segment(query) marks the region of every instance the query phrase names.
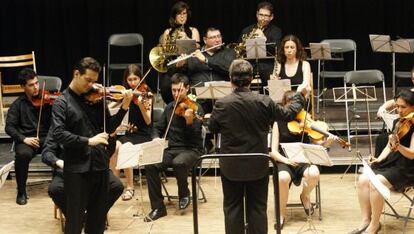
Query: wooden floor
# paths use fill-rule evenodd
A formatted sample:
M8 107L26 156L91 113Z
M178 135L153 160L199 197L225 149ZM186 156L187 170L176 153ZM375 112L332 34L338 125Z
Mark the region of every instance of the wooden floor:
M15 180L8 180L0 191L0 233L23 233L27 234L34 233L61 233L59 220L54 219L53 212L53 203L47 194L47 185L38 185L28 188L30 198L27 205L21 207L15 203ZM126 201L119 199L109 213L109 229L104 233L121 233L125 234L152 233L172 234L193 233L192 209L190 209L183 215L178 214L176 210L177 202L167 206L168 216L160 219L151 224L143 222L142 216L133 217L134 214L140 214L149 212L149 203L146 186L144 184L141 198L138 185L136 185L136 200ZM315 211L313 222L316 228L324 233L346 233L358 226L360 218L359 208L354 183L354 174L348 174L341 180L339 174L322 174L321 179L321 187L323 215L323 221L319 220ZM220 179L216 177L203 177L202 184L209 202L199 204L199 233L224 233L224 221L222 209L222 195ZM302 227L307 228L306 217L302 208L289 208L287 222L281 233L297 233ZM402 221L388 216L383 216L381 220L384 225L381 233L398 233L403 223ZM269 233L276 233L273 229L274 220L273 197L269 195L268 214ZM391 199L391 203L396 203L399 211L406 211L408 203L396 192ZM292 186L289 201L294 203L299 201L300 187ZM172 177L167 184L169 192L176 193L176 183ZM409 222L407 233L414 233L414 222ZM271 193L273 188L269 184Z

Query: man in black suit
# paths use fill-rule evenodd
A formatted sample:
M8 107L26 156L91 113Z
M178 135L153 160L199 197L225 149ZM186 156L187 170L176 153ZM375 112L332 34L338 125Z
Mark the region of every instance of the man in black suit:
M252 93L249 88L253 75L253 69L251 64L243 59L233 60L229 70L231 82L235 89L233 93L217 101L213 110L210 121L210 130L215 133L221 133L221 144L220 153L268 153L267 134L274 121L282 119L289 120L294 119L298 111L302 110L304 103L304 97L299 92L295 95L291 105L285 108L276 104L267 96ZM247 218L249 233L267 233L267 200L269 175L268 160L264 158L242 159L220 159L221 176L224 199L225 228L227 234L235 234L244 233L243 204L243 197L245 192ZM307 92L304 88L299 87L299 91Z

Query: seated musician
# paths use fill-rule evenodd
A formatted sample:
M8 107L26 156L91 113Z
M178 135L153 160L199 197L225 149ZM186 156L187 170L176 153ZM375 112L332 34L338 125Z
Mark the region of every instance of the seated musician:
M370 161L373 170L377 177L386 187L394 189L398 191L402 189L406 186L412 185L414 180L414 144L413 139L414 127L413 123L414 103L414 92L409 90L402 90L395 97L395 101L399 118L394 127L396 134L390 137L386 146L378 157ZM358 199L360 204L362 216L360 226L349 233L353 234L360 233L377 233L381 228L380 219L384 204L384 199L373 185L365 174L361 174L358 179Z
M145 166L145 171L148 183L148 191L152 210L145 219L146 223L167 215L166 207L163 202L163 197L161 191L161 184L159 172L167 167L173 167L177 181L179 200L179 210L185 210L190 205L190 191L188 187L188 174L194 163L202 153L202 144L201 127L202 123L196 116L202 115L202 110L200 106L188 99L187 94L189 90L189 81L186 75L177 73L171 77L172 85L171 90L175 100L167 105L159 121L154 125L154 137L166 136L168 143L168 147L164 152L162 163L154 165Z
M293 162L293 161L287 158L280 146L279 143L298 142L302 141L302 134L292 134L288 128L288 122L284 121L278 121L274 123L272 131L272 150L271 155L277 162L279 177L280 205L281 224L286 223L286 207L288 199L289 189L292 182L298 187L301 183L302 179L304 179L302 191L300 195L300 200L303 206L306 215L312 215L314 211L310 198L310 194L318 183L320 174L319 171L318 166ZM287 91L283 97L282 104L285 106L289 106L295 94L294 91ZM312 143L323 145L325 147L329 147L333 140L332 136L318 140L313 140ZM311 141L306 132L303 141L305 143L311 143ZM310 118L311 116L306 117Z
M310 91L312 79L310 64L306 60L306 53L302 44L298 37L294 35L286 35L282 40L280 47L278 48L276 71L274 71L275 75L271 74L270 79L290 79L292 86L296 86L302 84L306 84Z
M14 101L8 111L7 116L5 130L8 135L12 138L15 144L15 167L17 190L16 204L25 205L27 201L26 183L28 175L29 162L40 152L45 138L50 125L51 110L50 105L43 105L42 110L41 121L39 122L40 107L35 107L33 103L40 93L38 78L36 73L33 69L25 68L19 72L18 77L20 84L24 91L24 93L18 99Z
M140 68L134 64L129 64L124 72L123 83L124 87L128 89L135 89L140 84L136 91L141 92L143 95L135 96L129 106L128 123L126 134L118 139L116 143L116 149L110 160L110 167L114 174L119 177L119 172L116 168L118 157L119 148L123 143L130 142L133 144L140 144L151 140L151 133L152 123L151 119L152 105L152 97L149 97L149 89L145 82L141 82L142 76ZM133 168L124 168L124 172L127 182L127 186L122 198L124 201L132 199L134 195L133 172Z
M66 204L64 188L64 178L63 174L64 162L62 158L62 149L56 141L54 141L51 133L49 133L46 139L44 148L42 152L42 161L46 164L50 166L54 169L53 174L53 178L48 188L48 193L51 198L55 204L59 207L64 215L66 215ZM110 171L109 176L108 204L106 212L110 211L109 210L121 195L123 191L123 186L121 181Z

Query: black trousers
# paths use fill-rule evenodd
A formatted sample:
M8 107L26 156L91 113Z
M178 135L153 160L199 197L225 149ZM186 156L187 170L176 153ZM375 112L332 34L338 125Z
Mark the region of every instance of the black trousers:
M172 149L168 148L164 151L163 162L159 164L145 166L145 172L147 180L148 186L149 196L151 204L151 209L156 209L164 207L163 198L161 190L161 182L159 174L160 171L164 170L168 167L172 167L174 171L177 181L178 189L178 193L180 198L185 197L190 195L190 191L188 188L188 174L193 165L198 158L201 154L198 150L188 149Z
M268 230L267 225L267 205L268 187L269 177L267 176L261 179L252 181L232 181L222 175L221 178L224 197L223 205L225 218L225 228L226 234L239 234L244 233L244 207L243 205L244 189L246 193L246 217L248 225L248 234L260 234L267 233Z
M64 181L66 208L66 213L65 234L80 234L83 226L85 210L87 212L88 216L85 222L85 233L90 234L99 234L104 233L106 216L107 215L109 199L108 200L109 186L109 170L105 170L103 171L92 171L84 173L76 173L64 171Z
M16 143L15 146L15 169L16 179L17 189L19 193L23 193L26 192L26 184L28 176L29 163L30 163L32 159L36 156L36 154L41 152L41 150L40 149L36 149L24 143Z
M48 193L54 202L62 211L66 217L66 203L64 189L64 181L63 174L58 172L54 176L48 188ZM124 188L122 183L118 177L116 177L110 170L109 175L109 183L108 200L107 213L109 210L122 194Z

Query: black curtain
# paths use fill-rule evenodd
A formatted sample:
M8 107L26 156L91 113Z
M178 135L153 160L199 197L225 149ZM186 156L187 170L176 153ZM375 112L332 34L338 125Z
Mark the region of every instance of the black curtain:
M107 40L111 34L137 32L144 36L145 44L145 69L149 67L148 56L150 49L157 45L159 37L167 27L170 10L175 1L170 0L32 0L1 0L0 5L0 56L26 53L35 50L38 73L46 75L56 75L63 78L65 88L71 78L71 68L76 61L85 56L96 57L102 64L107 62ZM414 38L414 25L412 21L414 14L414 1L409 0L274 0L275 12L274 23L281 28L284 34L296 34L306 46L310 42L318 42L323 39L348 38L355 40L358 48L358 69L374 68L382 70L386 75L388 86L391 82L391 54L372 53L367 34L390 34L393 40L398 37L407 38ZM238 38L243 27L255 22L255 13L258 0L241 1L237 0L187 0L193 12L188 24L197 27L201 32L210 25L222 29L225 43L230 43ZM413 55L397 55L397 69L409 70L414 63ZM156 73L152 72L148 82L154 87L156 80ZM316 68L313 63L314 74Z

